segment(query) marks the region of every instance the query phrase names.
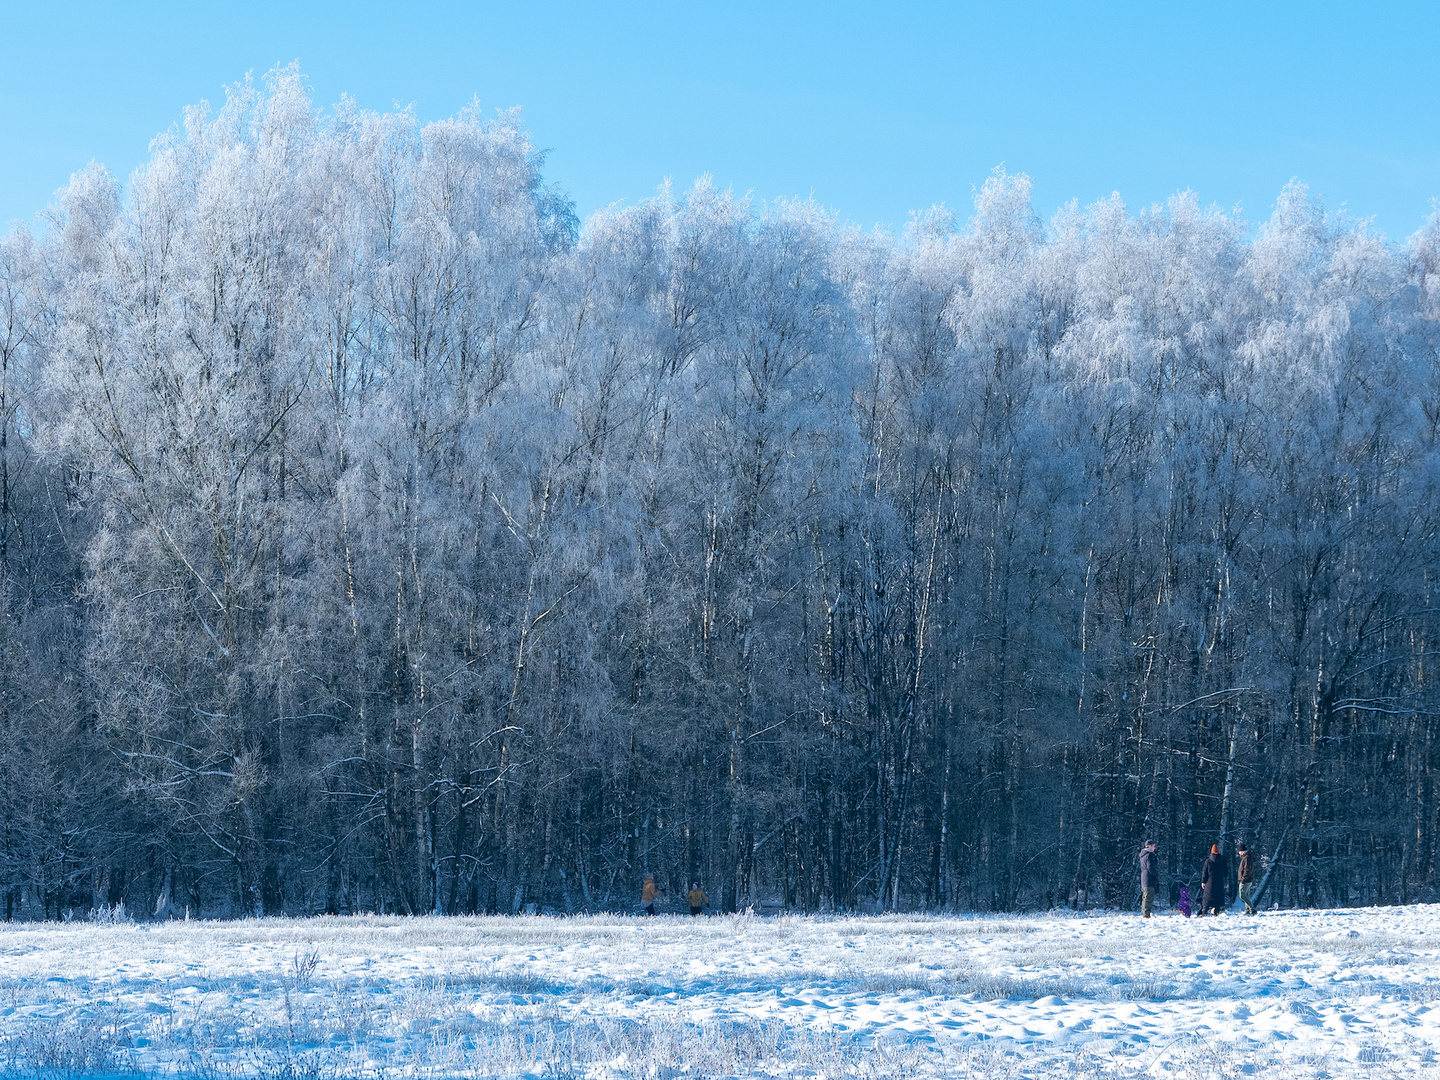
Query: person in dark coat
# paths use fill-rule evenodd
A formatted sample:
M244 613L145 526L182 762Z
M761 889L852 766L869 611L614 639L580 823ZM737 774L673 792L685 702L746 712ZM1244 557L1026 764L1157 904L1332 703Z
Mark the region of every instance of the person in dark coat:
M1250 915L1256 914L1256 909L1253 902L1255 890L1255 869L1253 857L1247 845L1242 843L1237 846L1237 874L1239 889L1239 897L1244 904L1246 913Z
M1223 914L1225 904L1226 882L1228 871L1227 861L1218 845L1212 845L1211 852L1202 867L1201 878L1202 894L1201 917L1210 912L1217 916Z
M1141 912L1143 918L1150 918L1155 894L1158 883L1158 864L1155 841L1147 840L1139 855L1141 895Z

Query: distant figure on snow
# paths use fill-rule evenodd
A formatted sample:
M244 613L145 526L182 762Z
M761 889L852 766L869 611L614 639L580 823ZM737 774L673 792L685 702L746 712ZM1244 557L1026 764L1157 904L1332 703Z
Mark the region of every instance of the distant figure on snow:
M642 904L647 915L652 916L656 915L655 906L657 898L660 893L655 883L654 873L646 874L642 892Z
M1242 843L1238 845L1237 866L1237 873L1239 888L1239 897L1244 904L1246 914L1253 915L1257 913L1253 902L1255 891L1255 872L1254 863L1251 852L1246 844Z
M699 916L708 899L707 895L700 887L699 882L692 882L692 886L686 897L689 904L692 917Z
M1141 895L1141 909L1142 917L1147 919L1151 917L1153 902L1158 882L1158 865L1156 855L1156 844L1154 840L1147 840L1139 855Z
M1212 913L1217 916L1223 914L1225 903L1227 870L1227 861L1217 844L1212 846L1210 853L1202 867L1201 876L1202 897L1201 916Z
M1179 899L1177 905L1178 909L1185 918L1191 918L1191 907L1190 894L1187 886L1181 885L1179 892Z

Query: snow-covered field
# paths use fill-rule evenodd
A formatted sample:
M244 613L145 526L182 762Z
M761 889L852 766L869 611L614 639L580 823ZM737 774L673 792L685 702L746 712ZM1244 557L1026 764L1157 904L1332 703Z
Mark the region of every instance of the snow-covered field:
M0 928L0 1069L6 1075L388 1076L679 1077L1004 1077L1181 1076L1381 1077L1440 1074L1440 906L1188 919L1166 914L1145 923L1133 915L990 917L438 918L338 918L140 925L14 924Z

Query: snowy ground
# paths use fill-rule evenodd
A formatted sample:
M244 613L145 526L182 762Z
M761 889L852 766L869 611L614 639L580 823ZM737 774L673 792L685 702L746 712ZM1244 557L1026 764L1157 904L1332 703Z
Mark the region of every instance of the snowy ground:
M1133 915L998 917L772 918L339 918L141 925L14 924L0 928L0 1071L5 1075L392 1076L675 1077L1004 1077L1179 1076L1383 1077L1440 1074L1440 906L1282 913L1199 921L1166 914L1144 923Z

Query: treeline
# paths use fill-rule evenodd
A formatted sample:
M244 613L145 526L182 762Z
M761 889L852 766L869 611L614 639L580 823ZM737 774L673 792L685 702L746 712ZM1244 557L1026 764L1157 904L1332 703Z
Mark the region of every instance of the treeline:
M1135 216L1116 198L1039 222L1023 175L987 179L968 224L933 209L896 238L852 230L808 202L759 207L706 184L578 223L517 120L316 111L296 70L282 69L165 135L124 189L95 165L75 176L38 232L12 230L0 250L0 881L6 917L51 917L117 902L158 914L571 910L633 907L645 871L675 890L698 878L723 908L1004 910L1136 902L1139 843L1158 838L1168 891L1193 878L1211 843L1245 838L1274 860L1266 904L1334 905L1434 898L1440 800L1431 776L1440 724L1435 666L1440 579L1440 219L1399 247L1289 188L1257 230L1184 194Z

